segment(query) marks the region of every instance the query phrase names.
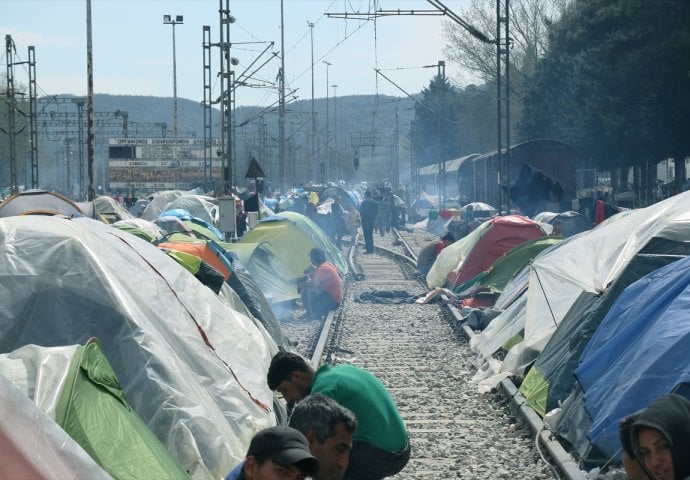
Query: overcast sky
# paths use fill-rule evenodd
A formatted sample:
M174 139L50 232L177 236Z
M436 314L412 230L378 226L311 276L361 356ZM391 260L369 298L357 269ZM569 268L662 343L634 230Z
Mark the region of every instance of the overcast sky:
M313 22L314 94L316 98L331 96L378 93L398 96L421 91L436 73L438 60L443 60L442 15L400 15L380 17L375 21L329 18L327 13L368 12L374 1L356 0L284 0L285 39L285 68L288 89L296 89L298 99L311 99L311 37L308 22ZM200 101L203 97L203 25L211 26L211 42L219 41L219 8L226 0L92 0L94 92L99 93L173 97L173 56L172 25L163 23L163 14L182 15L184 23L175 26L177 97ZM16 47L15 62L28 61L28 46L35 46L37 86L40 95L72 94L87 95L86 68L86 0L0 0L0 33L11 36ZM230 10L237 20L231 27L232 55L240 61L235 71L240 73L259 57L258 66L271 55L258 56L271 42L276 42L267 52L280 52L281 0L230 0ZM277 56L258 72L256 81L264 87L238 87L236 98L238 105L270 105L277 100L276 76L281 62ZM376 7L385 10L436 10L424 0L379 0ZM216 78L220 54L217 48L212 48L213 96L220 92ZM16 65L15 84L28 85L27 65ZM470 0L447 0L443 3L459 15L468 5ZM4 75L7 61L4 48L0 63ZM376 67L400 88L376 73ZM446 74L453 78L453 67L448 63Z

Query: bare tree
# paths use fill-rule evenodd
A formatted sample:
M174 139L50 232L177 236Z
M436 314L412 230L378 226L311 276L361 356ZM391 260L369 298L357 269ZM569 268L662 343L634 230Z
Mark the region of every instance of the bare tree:
M513 84L521 85L526 78L532 75L538 58L542 56L546 49L548 30L548 26L559 19L570 0L510 0L511 75L517 75ZM449 61L457 63L470 76L479 78L488 83L496 78L496 49L495 45L482 42L465 29L449 20L443 22L443 35L448 43L444 51ZM472 0L471 7L456 13L468 23L492 39L496 37L496 0ZM458 83L468 83L463 80Z

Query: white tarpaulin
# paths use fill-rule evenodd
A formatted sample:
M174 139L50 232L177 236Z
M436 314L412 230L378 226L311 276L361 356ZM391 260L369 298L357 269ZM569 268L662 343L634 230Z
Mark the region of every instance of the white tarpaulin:
M0 219L0 351L6 353L25 345L57 346L83 344L91 337L98 337L130 404L182 467L195 478L223 478L244 456L250 439L257 430L277 423L273 411L273 394L268 388L265 377L272 356L278 349L260 325L232 308L165 253L138 237L88 218L71 219L41 216L19 216Z
M53 420L48 416L4 375L0 374L0 409L3 413L0 417L0 479L89 479L96 480L112 478Z
M512 373L534 360L570 308L582 292L599 293L606 289L611 282L618 277L633 257L653 238L658 237L677 241L690 239L690 192L685 192L645 208L621 212L595 228L570 239L559 248L546 250L535 258L531 265L526 312L524 341L512 348L504 360L503 369L510 365ZM525 356L525 351L532 352Z

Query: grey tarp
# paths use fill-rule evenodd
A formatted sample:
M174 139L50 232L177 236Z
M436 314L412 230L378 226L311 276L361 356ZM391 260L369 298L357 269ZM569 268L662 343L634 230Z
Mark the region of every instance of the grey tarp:
M265 381L265 373L277 347L263 328L230 306L162 251L138 237L88 218L70 219L40 216L0 218L0 343L0 352L9 352L28 344L51 346L82 344L92 337L100 338L105 353L119 379L130 404L183 468L195 478L221 478L244 457L249 440L256 431L277 422L271 406L274 398Z

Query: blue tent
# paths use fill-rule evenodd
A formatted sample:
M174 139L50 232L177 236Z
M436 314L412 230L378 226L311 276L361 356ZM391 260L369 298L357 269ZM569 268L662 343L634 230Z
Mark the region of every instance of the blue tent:
M581 402L591 423L585 432L591 447L607 457L615 455L619 448L618 423L624 417L648 405L663 394L673 391L686 395L690 384L690 364L687 359L690 348L690 257L686 257L650 273L625 289L611 308L580 357L580 363L575 372L582 394L577 396L575 402ZM564 421L571 429L566 438L573 435L572 422ZM561 425L556 426L560 434Z

